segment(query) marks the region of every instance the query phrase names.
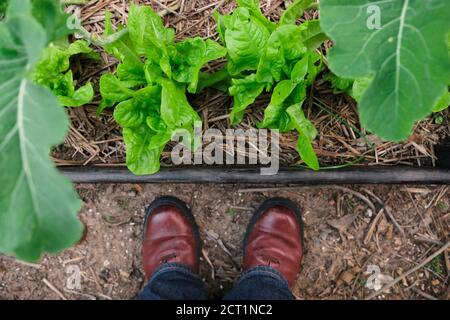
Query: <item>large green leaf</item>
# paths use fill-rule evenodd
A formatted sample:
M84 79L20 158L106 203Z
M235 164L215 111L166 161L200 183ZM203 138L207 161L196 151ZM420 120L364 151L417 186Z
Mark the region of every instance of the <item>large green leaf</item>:
M291 105L287 110L288 115L289 114L294 125L298 132L299 136L297 144L297 148L302 160L313 170L319 170L320 168L319 162L312 145L310 141L314 140L317 134L317 131L314 126L305 116L301 108L302 104Z
M151 148L150 145L151 140L155 133L146 125L144 124L137 127L125 128L123 130L123 136L127 147L126 152L127 154L126 159L126 163L131 172L137 175L152 174L158 172L160 168L160 157L164 147L158 148Z
M282 132L287 132L293 129L291 120L289 116L286 111L287 107L285 104L285 102L297 86L297 82L290 80L283 80L276 85L274 89L270 103L264 111L264 119L260 127L265 128L278 129Z
M447 0L381 0L377 1L361 0L321 0L320 4L322 28L336 43L329 53L330 69L342 78L363 78L373 75L373 80L361 98L359 109L362 125L382 138L396 141L406 139L411 132L414 122L421 119L431 113L438 100L444 93L450 80L450 62L447 45L447 36L450 26L450 12ZM380 13L381 25L378 30L376 24L377 13Z
M245 113L246 108L254 102L259 95L263 92L265 85L258 82L256 78L256 74L252 74L242 79L232 79L232 85L229 90L230 95L234 97L234 103L233 108L230 114L231 123L234 125L242 121Z
M93 57L95 56L93 51L85 41L79 40L71 44L67 47L61 47L52 45L45 49L43 54L33 73L33 80L37 83L50 89L58 98L60 103L65 106L72 107L76 107L84 105L92 101L94 94L94 90L90 82L76 90L72 72L70 69L70 60L71 56L83 53Z
M294 25L283 25L275 30L271 35L266 46L263 54L259 62L257 73L257 78L259 82L271 83L280 81L282 77L282 71L286 64L290 60L295 60L301 58L302 55L306 53L307 49L301 40L301 36L302 28Z
M258 66L259 61L270 35L270 34L266 27L255 18L252 17L250 13L246 8L241 7L236 9L230 19L226 20L225 40L228 51L228 69L231 75L236 75L245 70L256 70Z
M261 10L259 6L259 0L237 0L238 7L247 8L253 17L255 19L267 28L267 30L272 31L276 28L276 24L268 20L264 15Z
M131 5L128 20L128 24L129 34L137 52L142 55L144 55L149 59L158 64L167 76L170 77L172 73L170 63L170 57L175 51L174 45L175 33L173 29L168 28L166 29L160 17L149 7L143 6Z
M280 20L280 25L289 24L295 24L297 20L303 16L304 10L308 8L315 1L313 0L295 0L284 12Z
M83 227L76 216L81 204L69 181L58 173L49 157L50 147L61 142L68 128L68 120L63 109L50 91L33 83L27 78L45 46L48 39L48 32L32 17L29 1L12 2L8 12L9 16L6 21L0 23L0 184L0 252L14 255L21 259L33 261L38 259L43 252L57 253L75 243L81 236Z
M67 27L67 19L69 18L69 14L64 13L62 9L61 1L49 0L32 0L32 12L33 16L44 28L46 32L48 41L52 41L57 39L61 39L66 36L68 36L71 32Z
M209 62L225 56L227 52L226 49L217 43L209 39L206 41L199 37L189 38L176 44L177 54L172 60L173 74L173 79L179 82L188 84L188 91L191 93L196 93L199 80L200 71L203 66Z

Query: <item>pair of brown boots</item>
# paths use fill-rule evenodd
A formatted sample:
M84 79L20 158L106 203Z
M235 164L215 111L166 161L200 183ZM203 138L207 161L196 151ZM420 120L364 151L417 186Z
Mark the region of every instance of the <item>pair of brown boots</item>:
M255 213L248 226L244 241L244 271L257 266L270 266L283 275L291 288L294 284L300 269L303 252L303 231L300 213L296 205L287 199L275 198L265 201ZM201 246L201 241L197 225L192 214L185 203L173 197L163 197L154 201L148 208L144 229L143 258L144 269L147 279L151 277L154 271L164 263L178 263L188 267L198 274Z

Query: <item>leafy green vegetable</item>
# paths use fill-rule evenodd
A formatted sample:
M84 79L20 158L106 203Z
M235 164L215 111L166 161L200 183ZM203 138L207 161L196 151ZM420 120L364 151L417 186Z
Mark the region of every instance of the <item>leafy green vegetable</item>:
M199 38L192 38L176 43L174 30L165 28L160 17L148 7L132 5L128 19L128 34L117 41L107 45L105 49L116 56L120 61L116 74L106 74L101 77L100 90L103 100L101 108L115 105L114 118L122 126L127 155L127 166L136 175L152 174L159 171L161 152L177 130L184 129L193 134L194 124L201 119L189 103L185 92L195 93L205 85L199 83L202 74L200 69L207 63L225 56L227 50L213 41ZM106 37L114 33L109 13L106 17L105 30ZM188 147L194 147L190 142Z
M268 31L272 31L276 28L276 24L268 20L263 14L259 6L259 0L237 0L237 3L239 7L248 9L254 19L264 26Z
M373 80L360 99L359 110L362 125L382 138L389 140L398 141L406 139L411 132L414 122L423 118L431 113L438 100L444 93L450 81L450 62L447 44L447 37L450 27L450 12L447 0L419 1L415 0L383 1L351 0L320 0L321 23L323 30L336 42L328 55L331 70L340 77L353 79L373 76ZM369 26L372 5L377 5L381 13L381 25L379 29Z
M81 53L88 54L92 57L96 57L86 41L79 40L71 44L67 48L51 45L45 49L42 57L36 67L33 77L35 82L49 88L58 98L60 103L65 106L72 107L77 107L88 103L93 99L94 91L90 82L76 90L73 78L72 71L68 70L70 66L70 57Z
M226 49L221 46L217 43L209 39L205 41L198 37L184 40L176 45L176 53L173 58L172 63L174 70L173 79L181 83L189 83L188 90L191 93L196 93L199 80L200 71L202 67L210 61L216 60L226 55Z
M68 180L60 175L49 158L50 147L62 141L68 129L68 119L55 97L49 90L34 83L29 77L48 43L58 34L51 28L43 24L34 14L45 9L38 6L39 1L20 0L10 2L6 19L0 22L0 139L0 252L11 254L21 259L32 261L38 260L43 252L57 253L78 241L81 236L83 227L76 217L81 205L80 201ZM58 4L54 3L56 10L47 12L46 17L58 22L63 14Z
M438 101L433 110L433 112L438 112L442 111L446 109L450 106L450 93L448 90Z
M300 26L295 24L305 9L311 5L312 0L296 1L285 11L279 24L273 23L262 17L257 1L238 1L239 7L230 15L215 14L218 32L228 51L228 70L232 78L229 93L234 99L234 104L230 116L231 124L237 124L242 120L246 110L264 90L273 91L271 100L264 113L264 120L258 125L262 128L278 129L283 132L297 130L299 134L298 150L301 157L309 167L315 170L319 170L319 164L311 143L317 133L311 123L305 119L301 107L306 98L306 91L322 68L322 57L313 51L327 39L321 31L319 22L314 20L306 22Z
M228 51L228 70L231 75L237 75L243 71L247 71L256 70L264 49L269 38L270 34L266 27L251 15L251 12L247 9L242 7L236 9L230 19L222 19L224 23L224 38L226 47Z
M287 111L299 134L299 137L297 145L298 151L300 155L303 160L308 166L314 170L319 170L320 168L318 160L311 143L311 141L315 139L317 132L313 124L308 120L306 118L301 108L301 104L297 105L294 105L288 108Z
M234 104L233 109L230 115L231 121L234 124L238 123L242 120L245 111L248 106L253 103L258 96L262 93L265 87L265 83L259 83L256 78L256 74L252 74L242 79L232 79L232 85L229 90L230 95L234 97Z
M173 29L166 29L160 17L149 7L144 6L140 7L132 5L128 17L128 24L129 34L135 50L138 55L145 55L149 60L158 65L169 78L172 74L170 62L170 57L175 53L175 33Z
M303 16L304 10L308 8L314 1L315 0L295 0L292 5L289 6L284 12L280 20L280 25L289 24L295 24L296 21Z
M338 94L344 92L350 95L352 95L352 90L354 82L354 80L341 78L337 76L332 73L328 73L324 78L326 80L330 81L333 88L333 92L334 94Z

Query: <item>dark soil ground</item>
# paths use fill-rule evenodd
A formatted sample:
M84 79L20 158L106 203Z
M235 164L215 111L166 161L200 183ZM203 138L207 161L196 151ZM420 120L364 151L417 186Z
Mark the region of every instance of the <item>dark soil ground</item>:
M220 298L233 284L239 276L242 257L241 241L247 224L255 208L266 198L276 196L290 197L301 207L305 223L306 253L301 274L293 292L298 299L365 299L376 291L366 287L373 282L370 268L379 267L381 284L387 284L418 265L446 244L450 237L450 200L449 187L391 187L386 186L309 188L299 187L273 189L276 186L258 187L238 185L79 185L78 190L85 204L80 216L87 229L86 237L80 244L56 256L45 255L39 264L25 264L5 256L0 256L0 299L133 299L144 285L140 254L144 208L159 195L175 195L189 204L199 225L204 243L201 265L201 275L210 291L212 298ZM401 280L390 289L375 297L379 299L449 299L450 250L447 250L422 268ZM81 271L81 287L69 291L67 284L74 267ZM380 197L385 207L383 211L370 192ZM398 230L385 212L390 212L400 226ZM404 238L399 230L404 230Z

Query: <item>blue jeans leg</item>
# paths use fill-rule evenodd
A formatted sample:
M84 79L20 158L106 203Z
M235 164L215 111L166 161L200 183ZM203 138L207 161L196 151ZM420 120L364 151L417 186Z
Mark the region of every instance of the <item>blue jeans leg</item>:
M225 296L225 300L293 300L293 296L290 290L287 282L279 272L273 268L268 266L257 266L243 273L235 287Z
M138 297L139 300L203 300L207 299L207 292L201 279L189 268L183 265L176 263L166 263L159 267L154 273L143 290Z

